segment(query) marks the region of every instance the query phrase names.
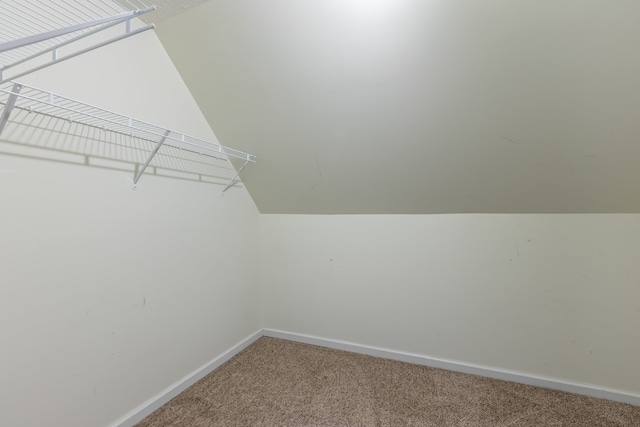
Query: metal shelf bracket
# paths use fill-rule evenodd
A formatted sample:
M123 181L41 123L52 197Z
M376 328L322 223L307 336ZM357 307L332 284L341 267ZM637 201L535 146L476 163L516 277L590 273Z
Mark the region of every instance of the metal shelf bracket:
M162 146L171 132L171 131L167 130L162 138L158 141L156 146L149 156L145 163L142 167L135 175L132 185L132 189L135 190L137 189L137 184L142 175ZM132 120L130 118L129 123L131 124Z
M18 96L22 87L19 83L14 83L12 89L2 113L0 117L0 135L1 135L8 121L10 115L15 105Z
M238 171L236 174L229 182L222 191L223 194L231 187L235 184L238 178L241 173L249 163L251 159L247 159L243 165Z

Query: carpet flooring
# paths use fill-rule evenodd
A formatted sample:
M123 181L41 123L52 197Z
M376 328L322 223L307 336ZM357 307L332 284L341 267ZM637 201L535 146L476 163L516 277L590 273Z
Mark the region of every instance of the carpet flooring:
M605 426L640 426L640 407L562 392L405 363L310 345L263 337L213 372L142 421L137 427L179 426L185 427L234 426L473 426L568 426L572 427Z

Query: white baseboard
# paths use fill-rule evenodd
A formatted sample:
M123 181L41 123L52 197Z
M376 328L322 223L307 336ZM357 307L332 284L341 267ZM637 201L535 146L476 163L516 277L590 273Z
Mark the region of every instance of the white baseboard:
M221 355L186 376L119 419L110 425L110 427L132 427L153 412L220 366L261 337L265 336L341 350L437 368L477 375L514 382L585 395L640 406L640 395L590 384L584 384L520 372L426 356L325 338L271 329L264 329L256 332L243 340Z
M640 395L590 384L579 383L525 373L437 358L387 349L363 345L342 341L270 329L263 329L263 335L265 336L341 350L431 367L444 369L530 385L600 398L631 404L640 407Z
M192 385L210 373L247 347L258 339L263 336L263 331L259 330L243 340L221 355L192 372L133 410L110 425L110 427L131 427L138 423Z

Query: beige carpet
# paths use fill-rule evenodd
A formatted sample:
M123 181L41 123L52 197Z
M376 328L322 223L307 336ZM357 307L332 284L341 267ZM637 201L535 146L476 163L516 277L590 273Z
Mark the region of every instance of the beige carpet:
M141 422L137 427L182 426L405 426L640 426L640 407L480 377L270 338L261 338L238 355Z

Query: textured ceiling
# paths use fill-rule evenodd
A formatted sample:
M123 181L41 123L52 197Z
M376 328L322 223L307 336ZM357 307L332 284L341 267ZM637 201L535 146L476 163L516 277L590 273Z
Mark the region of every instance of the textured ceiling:
M209 0L142 0L149 6L156 5L156 10L140 17L145 23L157 23L163 20L183 12L191 8L201 4ZM127 0L114 0L127 8L131 8ZM135 8L139 7L136 3Z
M232 1L212 0L160 23L156 31L222 144L258 154L258 163L247 169L243 179L259 209L265 213L297 213L640 212L640 58L637 47L640 36L640 1L588 2L573 0L458 0L240 0Z

